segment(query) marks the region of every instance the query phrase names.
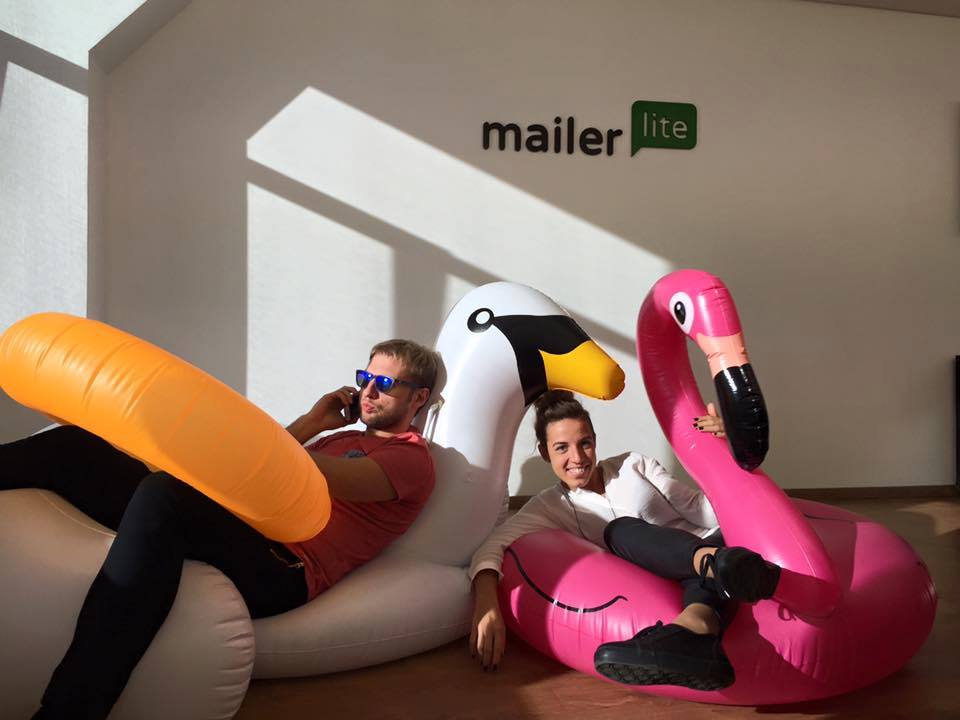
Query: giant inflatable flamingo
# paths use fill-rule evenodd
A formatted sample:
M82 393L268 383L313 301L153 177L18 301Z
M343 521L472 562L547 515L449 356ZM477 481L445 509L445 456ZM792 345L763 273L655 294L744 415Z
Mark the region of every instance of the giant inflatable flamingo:
M638 355L647 392L659 422L683 466L696 479L714 507L727 544L749 547L784 568L774 598L739 608L722 641L735 670L736 683L719 691L699 691L670 685L638 688L656 694L713 703L758 705L795 702L827 697L868 685L898 670L915 654L931 630L937 597L927 568L906 541L870 519L824 504L789 499L767 475L757 469L766 452L767 420L763 400L746 353L740 322L730 293L719 279L701 271L685 270L669 274L654 285L640 309L637 336ZM500 586L501 604L511 629L539 650L583 672L594 674L593 656L598 644L629 638L643 628L673 618L681 609L679 584L644 571L577 537L558 531L546 531L527 535L512 546ZM689 419L706 414L686 353L687 336L707 355L730 442L695 432Z

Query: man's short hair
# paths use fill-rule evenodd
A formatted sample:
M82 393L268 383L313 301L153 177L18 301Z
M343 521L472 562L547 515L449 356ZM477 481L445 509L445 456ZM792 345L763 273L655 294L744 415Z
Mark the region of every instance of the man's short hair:
M409 380L422 387L432 388L436 382L441 364L441 359L439 353L413 341L402 339L392 339L375 344L370 352L370 360L379 353L399 359L402 363Z

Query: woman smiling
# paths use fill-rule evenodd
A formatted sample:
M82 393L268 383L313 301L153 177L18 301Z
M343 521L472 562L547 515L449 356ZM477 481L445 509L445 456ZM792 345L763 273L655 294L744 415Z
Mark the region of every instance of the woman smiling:
M666 626L661 621L628 640L600 645L594 658L597 672L629 684L673 684L700 689L718 689L734 683L734 670L719 643L725 609L730 600L752 602L773 595L780 569L745 548L725 547L713 509L703 494L672 477L657 460L632 451L598 461L595 432L589 414L568 391L550 391L536 402L535 431L541 456L550 466L560 482L533 497L519 512L494 531L474 555L470 570L475 592L475 609L469 648L486 670L498 666L505 648L505 627L496 596L504 550L522 535L544 529L560 529L578 535L655 574L680 581L683 588L683 610ZM723 425L711 403L706 416L690 419L699 431L723 435Z

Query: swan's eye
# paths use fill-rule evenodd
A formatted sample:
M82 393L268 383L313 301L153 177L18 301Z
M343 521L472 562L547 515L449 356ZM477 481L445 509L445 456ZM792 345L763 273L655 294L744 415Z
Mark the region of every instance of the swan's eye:
M492 324L494 317L493 312L487 308L480 308L471 314L467 321L468 328L471 332L478 333L486 331Z
M695 311L693 303L689 295L683 292L679 292L674 294L670 300L670 307L672 316L684 333L689 334L694 320Z

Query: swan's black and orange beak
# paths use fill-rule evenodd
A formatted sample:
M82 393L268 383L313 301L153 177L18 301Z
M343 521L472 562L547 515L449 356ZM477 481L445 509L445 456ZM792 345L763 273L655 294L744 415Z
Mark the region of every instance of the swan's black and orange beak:
M499 329L512 345L515 354L526 405L530 404L548 389L566 389L599 399L610 400L623 391L625 378L622 368L593 341L571 317L564 315L537 316L531 315L510 315L490 318L490 323Z

